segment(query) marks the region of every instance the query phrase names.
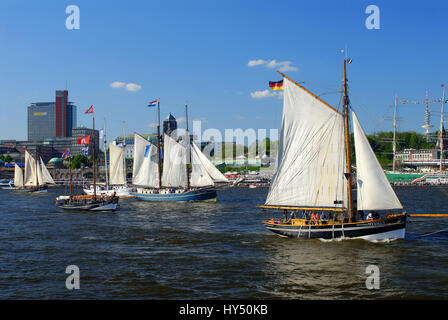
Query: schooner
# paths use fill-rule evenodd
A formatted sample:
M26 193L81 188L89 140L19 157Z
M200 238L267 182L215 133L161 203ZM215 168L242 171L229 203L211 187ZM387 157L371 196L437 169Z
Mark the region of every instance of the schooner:
M129 193L140 200L149 201L208 201L216 199L217 193L216 194L215 182L228 182L227 178L213 165L194 142L190 142L188 127L188 118L187 105L185 106L187 127L183 143L179 143L176 139L164 133L163 164L163 171L162 168L162 158L160 140L160 101L158 101L158 115L159 123L157 128L158 132L157 137L157 146L153 144L138 134L135 134L134 143L134 153L133 174L132 183L137 187L136 192ZM189 164L191 164L191 173L190 168Z
M280 72L283 77L283 112L278 155L278 165L269 190L265 204L260 208L281 210L284 215L283 219L272 218L262 222L266 228L279 235L288 237L332 239L337 238L362 238L372 240L378 239L405 238L406 212L392 188L369 143L355 113L352 111L353 130L356 158L356 181L357 189L356 200L352 187L352 177L350 158L349 107L346 72L346 64L352 61L348 59L343 61L343 110L340 112L303 87Z

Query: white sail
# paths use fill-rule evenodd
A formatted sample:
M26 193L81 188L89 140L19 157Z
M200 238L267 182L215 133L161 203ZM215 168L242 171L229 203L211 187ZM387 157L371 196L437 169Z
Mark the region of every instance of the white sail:
M21 168L16 164L15 163L14 181L14 186L17 187L21 187L24 185L23 172Z
M186 148L180 144L176 142L173 138L165 134L164 137L164 153L163 166L162 185L166 187L185 187L187 183L186 170L185 164L186 162Z
M55 183L51 175L43 162L42 158L40 158L40 164L41 176L42 180L39 180L39 183L42 184L55 184Z
M135 134L134 141L134 153L133 176L133 184L155 188L159 186L159 175L158 160L157 147L152 144L148 141L139 135Z
M346 191L344 141L344 127L342 115L319 100L312 95L289 80L285 77L283 81L284 89L284 101L282 123L279 142L278 159L278 165L266 201L266 205L278 205L308 207L346 207L347 200Z
M200 150L196 147L194 143L192 143L191 153L191 157L192 171L190 179L190 185L193 187L199 187L210 186L214 185L214 183L206 168L203 164L200 158L200 155L204 156Z
M375 210L398 209L403 209L402 205L397 197L390 184L372 149L364 132L354 112L352 112L353 120L353 125L355 145L357 176L357 210Z
M192 145L192 153L196 153L197 157L197 158L205 169L208 174L213 180L215 182L229 182L227 178L221 173L199 149L194 142L190 145Z
M36 165L36 161L25 149L25 170L24 185L27 186L37 186L37 176Z
M124 154L123 149L117 146L110 142L109 147L109 156L110 160L109 169L109 183L112 185L122 185L126 184L126 180L124 174L124 164L123 166Z

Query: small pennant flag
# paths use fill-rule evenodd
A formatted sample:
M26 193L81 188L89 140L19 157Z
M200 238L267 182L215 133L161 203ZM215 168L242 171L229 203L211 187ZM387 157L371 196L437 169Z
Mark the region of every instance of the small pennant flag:
M93 105L91 105L89 109L85 111L86 114L93 113L94 113L93 109Z
M89 147L87 146L88 147L83 147L81 151L83 152L83 155L87 156L88 154Z
M90 136L84 136L86 137L78 138L78 144L89 144Z
M70 150L68 149L62 154L61 159L66 159L70 157L71 156L70 154Z
M154 101L149 102L147 106L149 107L153 107L157 106L157 104L158 100L154 100Z
M283 90L283 80L275 82L269 81L269 86L271 90Z

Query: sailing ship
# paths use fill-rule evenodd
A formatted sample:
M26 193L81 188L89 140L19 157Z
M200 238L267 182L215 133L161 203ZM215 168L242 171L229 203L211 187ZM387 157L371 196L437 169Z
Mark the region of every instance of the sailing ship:
M129 190L133 190L127 185L126 176L126 167L124 153L124 147L123 149L113 143L109 143L109 171L107 164L107 152L105 152L106 180L106 186L101 186L97 184L96 189L96 194L112 196L114 194L120 197L126 197L130 196ZM94 193L94 188L91 184L89 188L85 187L83 189L84 193L91 195ZM106 151L106 136L104 132L104 148ZM123 132L123 136L125 140L125 137Z
M179 143L176 139L164 133L163 164L163 173L162 170L160 136L160 101L158 101L159 119L158 132L157 137L158 141L157 146L147 140L139 135L135 133L134 146L133 183L136 187L136 192L129 193L139 200L150 201L215 201L217 196L215 182L228 182L227 178L213 165L194 142L190 142L188 128L188 114L186 105L186 119L187 127L183 143ZM191 164L191 174L189 168L189 164Z
M356 157L356 170L357 199L354 199L350 158L349 123L349 104L346 74L346 63L352 62L349 58L343 62L343 110L340 112L282 73L278 72L283 78L283 113L278 155L278 165L264 205L260 208L280 210L284 215L283 219L273 218L263 221L264 226L269 230L281 236L291 237L332 239L339 238L361 238L371 240L405 238L406 212L393 190L368 141L355 113L352 110L352 115Z
M92 138L93 150L93 161L92 165L93 169L93 195L73 195L72 188L72 175L71 156L69 156L70 162L70 179L69 196L58 196L54 204L60 208L65 210L76 211L113 211L117 210L119 197L115 193L111 195L102 195L96 193L96 177L95 154L95 121L93 116ZM93 113L93 106L86 112L87 113Z
M39 193L43 192L47 192L48 184L55 184L54 180L43 162L42 158L41 158L36 155L36 159L25 149L25 172L24 176L22 170L16 163L15 168L15 175L14 180L15 190L22 192L35 192Z

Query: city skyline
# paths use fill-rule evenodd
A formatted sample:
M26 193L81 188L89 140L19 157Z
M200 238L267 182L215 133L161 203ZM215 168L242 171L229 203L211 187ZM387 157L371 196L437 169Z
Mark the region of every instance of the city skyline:
M440 85L444 82L448 64L443 54L448 44L431 39L444 39L443 14L446 4L430 0L423 5L416 1L408 1L406 5L376 0L381 16L380 30L370 30L365 27L367 1L334 3L330 1L307 3L284 1L280 6L268 2L235 2L217 3L196 1L148 3L141 1L116 3L79 1L75 3L50 1L35 3L4 1L0 6L0 36L6 49L0 53L1 86L0 105L1 112L0 139L26 140L26 109L32 101L46 101L55 90L68 90L72 101L78 108L78 126L90 126L90 116L82 114L90 105L94 105L97 125L101 129L105 118L108 140L121 135L125 121L126 132L154 133L153 123L157 122L157 111L146 107L148 102L160 97L162 119L170 113L182 120L185 102L189 104L190 121L202 119L202 129L215 128L223 132L227 128L279 129L281 121L282 101L277 93L268 89L268 82L282 80L275 70L280 70L312 91L335 107L339 106L342 75L342 60L346 54L354 60L348 69L351 102L367 132L392 131L392 121L382 119L392 116L395 92L399 99L424 100L427 88L431 99L441 99ZM423 133L425 106L421 104L399 104L399 130ZM65 23L68 15L65 11L70 4L78 5L80 12L80 30L67 30ZM431 104L432 122L435 131L440 121L440 104Z

